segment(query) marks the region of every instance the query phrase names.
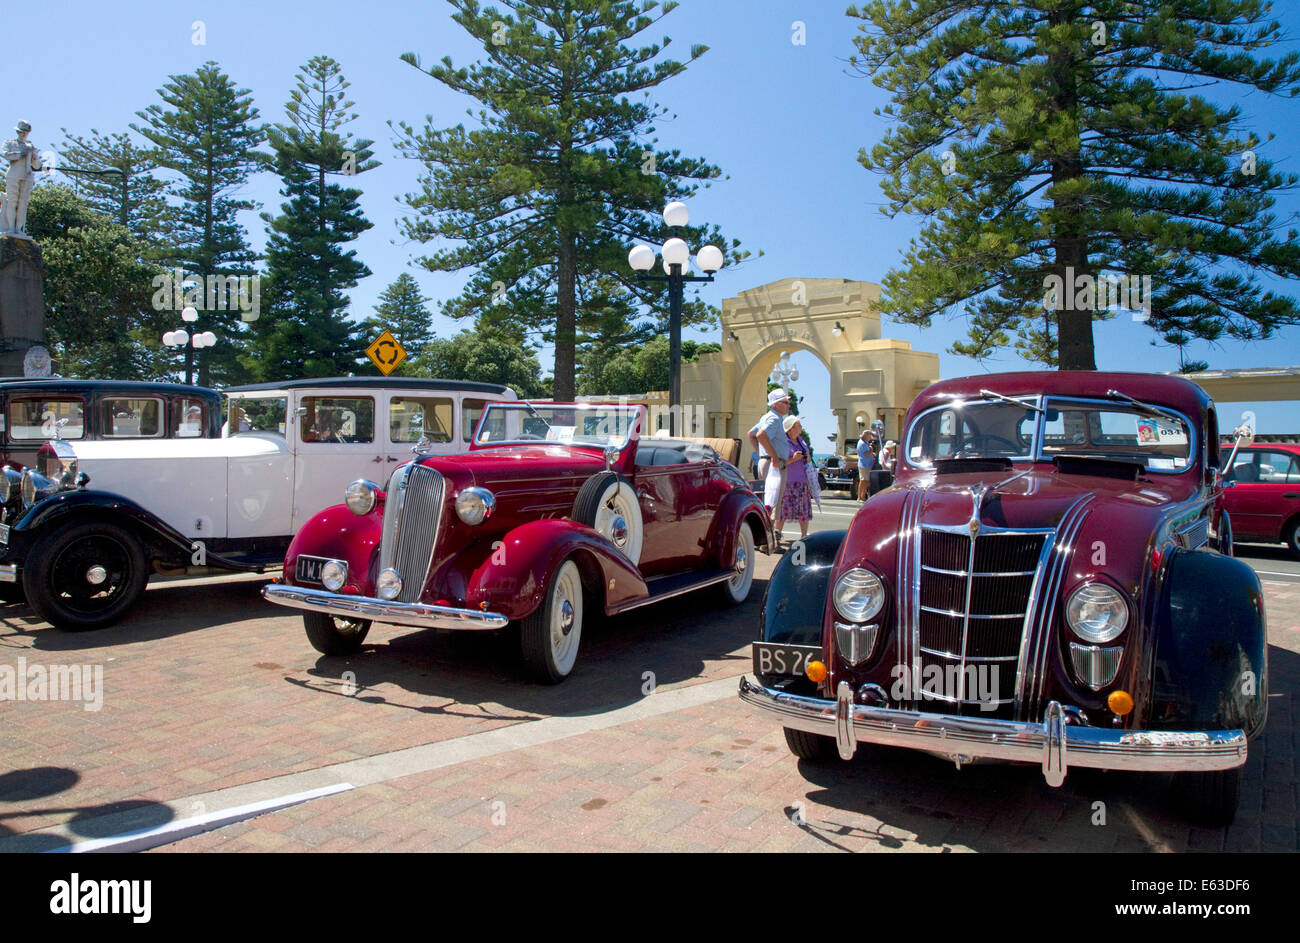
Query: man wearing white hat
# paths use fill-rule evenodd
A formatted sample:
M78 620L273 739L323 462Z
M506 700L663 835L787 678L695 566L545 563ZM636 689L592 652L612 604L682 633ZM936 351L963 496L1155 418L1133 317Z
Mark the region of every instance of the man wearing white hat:
M765 480L764 503L770 509L780 506L785 479L785 465L791 458L787 439L783 426L784 417L790 412L789 394L780 386L768 392L769 410L748 433L750 444L757 452L761 446L764 453L758 467L759 478Z

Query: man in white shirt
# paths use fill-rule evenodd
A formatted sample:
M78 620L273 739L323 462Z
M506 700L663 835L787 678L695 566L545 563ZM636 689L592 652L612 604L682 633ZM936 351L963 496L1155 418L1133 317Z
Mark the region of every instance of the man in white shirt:
M784 484L784 468L790 457L787 437L782 424L785 416L790 412L789 394L782 388L778 387L768 393L769 410L748 433L749 442L756 452L762 449L758 470L759 479L766 481L764 502L770 508L779 506L781 494ZM775 463L776 474L771 474Z

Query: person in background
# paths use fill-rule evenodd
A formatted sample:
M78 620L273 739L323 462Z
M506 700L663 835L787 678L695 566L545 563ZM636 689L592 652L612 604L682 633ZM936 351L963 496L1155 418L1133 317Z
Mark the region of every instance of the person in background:
M897 443L893 440L889 440L885 444L880 456L880 466L892 474L894 470L896 459Z
M867 429L863 429L856 447L858 462L858 497L859 501L865 501L868 495L869 479L869 472L876 467L876 455L869 438L869 433Z
M799 438L802 428L798 416L788 415L783 418L783 434L787 437L790 459L786 469L785 485L779 507L774 512L774 531L780 549L782 527L786 520L797 521L800 527L801 539L807 536L809 522L812 516L811 493L808 480L810 466L808 465L802 443Z
M785 478L785 465L791 458L788 441L782 425L782 420L790 411L789 397L784 389L777 387L768 393L769 410L748 433L751 444L757 449L761 447L765 454L760 459L758 466L758 477L765 480L764 502L770 513L778 507Z

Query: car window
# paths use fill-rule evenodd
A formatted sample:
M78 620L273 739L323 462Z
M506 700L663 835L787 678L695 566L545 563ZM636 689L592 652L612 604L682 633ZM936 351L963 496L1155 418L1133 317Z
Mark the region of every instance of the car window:
M486 407L486 401L477 399L464 399L462 403L462 441L466 443L471 442L475 431Z
M119 438L162 437L164 433L163 420L163 401L159 398L125 397L104 397L99 401L100 433L103 438Z
M227 436L250 432L278 434L276 435L285 436L287 405L287 397L280 396L259 398L229 398L227 406Z
M303 442L358 443L368 443L374 441L374 400L370 397L329 397L307 396L302 398L301 437Z
M452 438L453 402L450 398L427 397L393 397L390 404L390 443L414 443L427 436L430 441L436 443L449 443Z
M1297 470L1295 457L1291 453L1279 452L1260 452L1259 457L1259 481L1273 483L1291 483L1300 482L1300 474Z
M171 436L176 438L201 437L204 433L207 418L205 403L201 400L189 397L178 397L173 400L173 411L171 431Z
M8 426L10 439L31 440L51 439L57 436L64 439L81 439L84 434L84 402L80 399L69 398L65 399L12 399L8 408Z

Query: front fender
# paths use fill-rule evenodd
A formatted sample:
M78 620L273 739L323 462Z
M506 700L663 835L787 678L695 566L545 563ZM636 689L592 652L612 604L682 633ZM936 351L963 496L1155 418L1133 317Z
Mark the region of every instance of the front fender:
M824 618L835 560L846 536L846 531L822 531L800 540L777 563L765 593L759 631L759 641L798 645L822 645Z
M371 570L371 562L382 537L382 508L378 507L362 517L350 511L345 504L328 507L310 518L295 535L286 553L282 582L293 585L297 558L300 554L343 560L348 563L348 580L342 592L370 596L374 595Z
M461 595L467 608L503 613L513 621L528 616L543 603L552 576L565 558L573 556L583 576L584 585L595 591L607 614L612 614L629 601L647 596L648 589L636 566L591 527L569 520L556 518L529 522L510 531L499 541L471 557L464 557L444 575L443 586L453 598Z
M45 529L75 517L79 522L93 515L102 518L117 518L160 545L161 549L174 549L181 558L188 559L191 553L191 540L133 500L111 492L79 489L52 494L23 513L13 525L9 544L12 554L25 553L26 549Z
M1255 572L1240 560L1203 550L1174 552L1156 620L1156 636L1152 668L1152 699L1148 727L1174 729L1242 729L1252 738L1262 730L1267 716L1267 638L1262 588Z

